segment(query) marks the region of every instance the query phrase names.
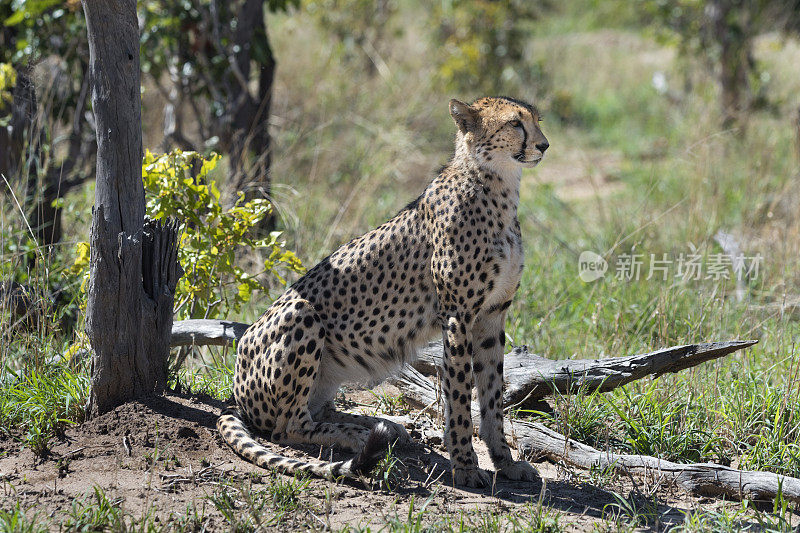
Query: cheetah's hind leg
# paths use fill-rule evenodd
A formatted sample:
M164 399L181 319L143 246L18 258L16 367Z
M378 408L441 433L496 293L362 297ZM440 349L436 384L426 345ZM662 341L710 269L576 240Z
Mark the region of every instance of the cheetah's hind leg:
M244 352L245 340L241 343L239 356L245 353L254 358L250 363L251 374L237 374L236 379L245 381L235 386L238 408L222 413L216 425L225 440L239 455L261 467L273 468L285 473L307 472L330 479L342 476L354 479L369 472L385 452L389 443L389 430L382 424L370 430L361 426L313 421L309 413L309 394L314 385L325 340L324 329L314 308L307 300L298 299L285 302L276 308L258 336L272 340L268 345ZM272 440L280 443L334 445L359 454L350 460L331 463L290 459L271 452L254 440L244 420L255 421L253 426L272 429ZM263 423L263 416L270 417L269 424Z
M286 444L312 444L326 446L336 446L346 451L359 452L366 446L371 430L363 425L346 422L338 423L323 419L316 421L312 419L309 410L309 397L316 381L325 342L325 332L316 310L308 300L299 299L287 301L277 327L280 334L279 339L267 348L266 364L274 367L268 391L271 412L277 413L271 438L274 442Z

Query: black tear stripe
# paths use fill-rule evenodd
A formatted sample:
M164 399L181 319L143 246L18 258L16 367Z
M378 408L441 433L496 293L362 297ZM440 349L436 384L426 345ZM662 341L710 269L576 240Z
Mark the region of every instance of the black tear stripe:
M514 157L521 161L525 161L525 155L527 144L528 135L523 123L521 127L523 131L523 137L522 146L520 152Z

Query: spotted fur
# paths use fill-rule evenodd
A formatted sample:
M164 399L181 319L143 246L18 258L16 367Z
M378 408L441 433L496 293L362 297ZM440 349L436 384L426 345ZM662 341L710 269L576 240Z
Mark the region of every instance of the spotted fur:
M479 468L472 444L471 390L477 385L481 417L480 436L487 444L495 468L508 478L534 480L538 474L526 461L514 461L503 432L502 391L505 315L519 284L523 263L522 243L517 213L521 168L538 164L549 144L539 128L539 114L533 106L510 98L483 98L470 105L451 99L450 112L457 126L455 155L417 199L380 227L343 245L296 282L250 327L239 342L234 380L234 397L238 408L222 414L217 425L225 441L238 453L255 464L289 473L305 471L324 477L354 477L370 469L388 439L409 439L402 426L377 419L333 411L332 400L341 384L349 382L376 384L416 357L416 349L440 332L444 340L444 368L445 434L455 485L486 486L488 474ZM250 436L248 426L268 433L273 442L333 445L359 454L352 460L335 463L318 463L293 460L270 453Z

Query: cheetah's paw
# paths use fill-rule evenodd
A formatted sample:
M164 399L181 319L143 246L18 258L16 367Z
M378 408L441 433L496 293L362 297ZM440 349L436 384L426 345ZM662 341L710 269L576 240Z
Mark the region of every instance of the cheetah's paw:
M540 477L536 468L526 461L514 461L498 470L498 474L510 480L519 481L535 481L541 478Z
M464 468L457 467L453 468L453 481L456 486L463 486L473 488L482 488L489 485L490 479L487 472L475 466Z

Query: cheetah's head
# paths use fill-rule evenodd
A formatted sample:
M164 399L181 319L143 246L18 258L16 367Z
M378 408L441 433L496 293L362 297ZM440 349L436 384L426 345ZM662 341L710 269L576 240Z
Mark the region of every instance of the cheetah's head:
M469 105L454 99L449 102L450 113L458 127L457 143L468 150L469 154L477 160L479 165L496 168L533 167L539 163L549 145L539 126L540 114L534 106L512 98L504 97L483 97Z

